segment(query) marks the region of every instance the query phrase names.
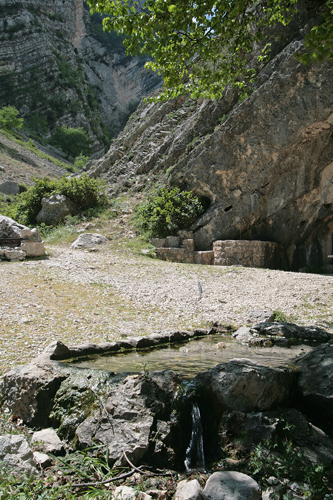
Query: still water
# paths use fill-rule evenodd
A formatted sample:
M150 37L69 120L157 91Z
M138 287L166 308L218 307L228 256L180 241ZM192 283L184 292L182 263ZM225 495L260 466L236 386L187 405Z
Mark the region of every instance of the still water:
M185 343L169 345L152 349L125 352L104 356L100 356L82 361L76 360L73 364L78 367L111 371L116 373L127 372L139 373L145 370L149 371L170 369L179 372L184 378L191 378L198 373L221 363L225 363L235 358L247 358L256 363L272 366L285 365L294 358L311 350L310 346L300 345L289 348L275 346L271 347L249 347L236 342L232 339L219 335L212 335L206 337L189 341ZM225 348L216 344L223 342Z

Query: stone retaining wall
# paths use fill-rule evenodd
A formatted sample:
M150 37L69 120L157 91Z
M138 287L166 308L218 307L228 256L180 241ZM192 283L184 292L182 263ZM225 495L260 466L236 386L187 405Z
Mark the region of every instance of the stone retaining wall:
M194 251L194 240L187 238L183 240L177 237L162 239L153 239L152 242L156 247L156 254L159 259L173 262L192 263L206 265L222 265L226 266L237 265L248 267L279 269L284 268L284 250L283 246L273 242L241 240L231 240L217 241L213 243L213 250L209 251ZM173 241L176 246L170 245Z

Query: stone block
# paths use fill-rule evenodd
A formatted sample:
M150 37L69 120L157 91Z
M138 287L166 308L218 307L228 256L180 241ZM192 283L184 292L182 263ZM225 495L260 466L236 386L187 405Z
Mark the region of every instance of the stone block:
M5 248L4 251L4 255L7 260L23 260L26 256L26 252L21 249L20 247L15 247L17 248Z
M193 239L193 231L180 230L178 233L178 237L179 236L181 240L188 239Z
M194 253L195 257L195 262L196 264L205 265L213 265L214 261L214 252L212 251L199 251Z
M193 239L184 239L182 245L183 243L183 247L188 251L193 252L195 249L195 243Z
M156 250L156 254L158 258L164 260L174 262L185 262L186 250L183 248L157 248Z
M166 247L174 248L178 248L180 244L180 238L177 236L168 236L166 239Z
M151 238L149 242L157 248L161 248L166 246L166 239L164 238Z
M28 256L34 256L32 257L42 256L46 254L44 244L43 242L23 241L22 241L21 245L21 249L26 252L27 257Z
M214 265L230 266L235 265L240 265L246 267L268 268L275 269L279 268L283 259L284 250L283 246L273 242L250 240L218 240L213 243L214 261Z

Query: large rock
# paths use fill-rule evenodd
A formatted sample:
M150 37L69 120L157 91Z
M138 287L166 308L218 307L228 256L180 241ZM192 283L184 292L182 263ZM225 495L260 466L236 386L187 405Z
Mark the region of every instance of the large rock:
M45 453L50 453L54 455L63 455L65 450L63 443L58 436L55 430L51 428L47 428L36 432L32 435L31 442L32 445L38 446L38 450Z
M316 348L301 358L295 361L295 366L301 371L298 380L298 386L300 394L300 399L299 403L302 410L317 424L333 433L333 343L327 343Z
M260 500L261 496L260 488L257 482L247 475L239 472L226 471L224 472L216 472L210 476L202 493L203 500Z
M108 240L105 236L95 233L84 233L79 236L72 244L72 248L77 249L86 249L93 248L99 245L105 244L109 241Z
M0 238L5 242L4 245L10 244L12 239L17 239L18 241L13 245L18 247L12 248L4 247L0 253L0 259L15 260L21 260L28 256L33 256L33 257L45 255L45 248L41 236L36 228L32 229L18 223L11 218L0 215ZM6 242L6 237L9 240Z
M79 448L86 448L98 444L105 444L108 448L109 464L127 464L123 451L135 465L149 456L157 463L163 465L172 464L174 457L174 450L170 447L178 445L172 440L172 430L169 422L173 389L179 378L174 373L170 378L170 384L162 381L160 376L152 374L148 376L129 376L115 385L110 385L103 399L103 404L76 428L76 443Z
M273 368L257 364L247 359L235 359L225 364L220 364L213 368L198 374L194 379L199 392L204 391L205 397L209 399L211 405L220 413L228 409L232 409L245 412L267 410L287 403L293 386L295 376L292 370L288 368Z
M177 489L173 500L201 500L202 496L201 494L202 490L199 483L196 479L194 479L189 481L185 480L181 481L177 484Z
M20 187L18 183L14 181L9 181L11 180L7 181L6 181L0 184L0 192L5 194L8 195L15 195L19 194L20 190Z
M43 223L48 226L54 226L58 224L64 220L68 216L75 215L77 212L76 208L70 199L63 195L53 194L52 196L46 197L42 199L42 210L36 215L36 220L39 224Z
M62 382L68 375L60 370L55 366L38 366L38 364L31 363L17 367L4 375L1 383L0 388L4 401L13 414L18 415L26 423L32 426L38 427L44 427L48 425L48 417L53 405L53 399Z

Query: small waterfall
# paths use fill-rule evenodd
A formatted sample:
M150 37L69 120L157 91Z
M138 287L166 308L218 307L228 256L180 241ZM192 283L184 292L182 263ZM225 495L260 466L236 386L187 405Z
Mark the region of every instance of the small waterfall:
M192 432L191 436L190 443L186 451L186 457L184 462L187 473L196 468L199 469L205 469L205 462L203 444L203 435L202 428L200 411L198 406L195 402L192 405L191 417L192 415Z

